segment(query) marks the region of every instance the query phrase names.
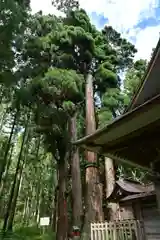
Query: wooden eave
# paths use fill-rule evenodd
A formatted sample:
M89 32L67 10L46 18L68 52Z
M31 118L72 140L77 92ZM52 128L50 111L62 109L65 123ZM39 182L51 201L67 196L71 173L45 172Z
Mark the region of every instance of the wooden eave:
M116 183L120 189L121 188L124 191L128 193L129 194L135 194L147 192L150 192L154 190L154 186L153 184L147 185L143 185L137 182L135 183L131 181L123 179L120 179L116 181Z
M121 199L120 198L120 202L126 202L131 201L132 202L139 199L150 199L150 197L156 196L156 192L154 191L150 191L152 192L147 192L135 194L127 196Z
M117 119L110 124L99 130L98 130L93 134L85 137L74 143L90 151L105 155L105 156L128 163L136 166L140 166L150 172L150 166L151 162L155 160L158 154L160 143L159 135L160 133L160 95L153 98L129 112L128 112Z
M146 196L149 196L155 194L155 189L153 184L145 185L143 185L137 182L136 183L129 180L121 179L120 179L116 181L116 185L111 194L107 199L118 199L121 201L125 201Z

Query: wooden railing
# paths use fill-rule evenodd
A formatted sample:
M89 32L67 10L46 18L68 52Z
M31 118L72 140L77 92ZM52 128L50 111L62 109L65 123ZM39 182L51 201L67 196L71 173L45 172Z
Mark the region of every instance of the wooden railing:
M121 221L108 222L100 223L92 223L91 226L91 240L145 240L145 237L144 230L142 222L141 222L137 220L125 220Z

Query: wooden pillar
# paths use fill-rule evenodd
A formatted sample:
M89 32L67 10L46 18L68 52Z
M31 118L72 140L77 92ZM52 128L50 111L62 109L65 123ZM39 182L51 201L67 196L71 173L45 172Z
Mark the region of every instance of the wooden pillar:
M160 157L158 153L158 156L156 160L151 163L151 167L152 169L154 174L152 175L154 175L153 180L155 188L157 203L157 207L159 211L160 214L160 176L159 178L160 172L160 159L159 161ZM157 176L156 174L157 172Z
M119 204L116 202L109 202L107 208L108 206L109 214L109 221L121 220L120 219L120 215Z
M138 200L136 200L133 204L134 217L137 221L138 220L142 221L143 219L142 215L141 202Z
M158 179L154 179L155 193L156 191L157 204L159 212L160 214L160 179L156 180Z

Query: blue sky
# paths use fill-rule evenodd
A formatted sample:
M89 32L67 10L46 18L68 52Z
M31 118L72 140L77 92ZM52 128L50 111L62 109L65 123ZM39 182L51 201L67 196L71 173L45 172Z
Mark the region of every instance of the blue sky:
M143 58L149 60L152 50L156 45L159 37L160 27L160 0L96 0L95 2L92 0L79 0L80 4L88 13L91 19L92 23L96 25L99 30L105 26L103 25L110 25L114 28L135 45L138 50L138 52L135 57L136 59ZM41 10L45 13L50 13L59 14L51 4L51 0L31 0L31 5L33 13Z

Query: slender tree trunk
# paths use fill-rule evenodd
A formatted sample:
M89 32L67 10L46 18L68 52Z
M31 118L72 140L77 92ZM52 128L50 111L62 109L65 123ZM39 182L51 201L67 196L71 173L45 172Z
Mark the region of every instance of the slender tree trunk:
M40 180L37 187L36 196L36 200L35 213L35 220L38 224L37 220L37 216L39 211L39 206L41 194L41 185L40 187L41 183Z
M17 177L19 173L20 166L22 154L25 141L26 137L28 124L28 119L25 127L25 130L23 136L23 138L20 151L17 163L16 170L14 177L14 178L10 194L9 199L7 210L4 218L3 231L6 231L9 217L12 205L12 202L14 195L17 179Z
M58 198L58 215L57 232L57 240L65 240L66 238L67 229L66 222L66 218L67 214L66 209L66 201L65 197L66 183L66 175L65 162L62 162L58 164L59 166L58 168L59 172L59 176L58 183L59 187Z
M36 223L39 224L40 218L40 211L41 201L42 189L40 189L39 196L37 204L36 218Z
M73 213L73 226L75 226L79 227L79 229L81 228L81 224L82 212L83 212L82 207L82 191L81 178L80 165L79 152L77 148L78 147L73 147L71 157L71 166L72 184L72 195ZM72 141L75 141L77 138L77 128L76 124L77 120L77 114L75 114L75 115L71 120L71 131Z
M23 211L22 217L23 221L24 226L25 224L25 220L27 209L28 204L28 200L29 198L28 197L26 198L25 199Z
M30 222L31 214L31 205L33 196L32 195L32 190L33 188L31 183L31 185L30 196L29 196L27 208L26 216L25 220L26 218L25 223L26 221L26 226L28 226Z
M89 239L90 231L90 223L93 222L103 221L103 217L102 198L102 189L101 185L99 181L99 176L98 169L92 165L97 162L97 157L95 153L91 152L86 152L86 158L90 166L89 165L86 169L86 201L85 220L83 232L83 238L85 239ZM96 130L95 117L94 103L93 88L93 78L91 74L88 74L86 81L86 135L91 134Z
M1 135L2 131L5 119L6 119L7 113L7 107L6 107L3 112L3 113L0 123L0 133Z
M32 196L30 204L30 208L29 219L32 223L34 221L35 211L35 193L36 195L35 187L35 183L33 182L32 192ZM43 212L45 212L45 204L43 207Z
M9 158L8 159L5 170L3 176L1 183L0 190L0 203L1 203L1 200L3 195L5 184L7 179L8 173L10 166L12 157L13 149L13 145L12 147ZM1 206L2 206L2 204L0 204Z
M40 173L39 169L40 168L36 169L36 173L39 177L38 181L38 185L36 189L36 201L35 206L36 204L35 209L35 220L37 224L39 223L39 219L38 214L39 216L39 211L41 199L41 189L42 191L41 186L41 171ZM35 161L37 161L39 156L40 142L40 138L39 136L36 146L36 150Z
M58 185L55 189L54 193L54 197L52 205L53 206L52 213L52 225L51 223L53 231L56 232L57 228L57 222L58 208L58 187L59 189Z
M24 205L23 219L23 224L26 225L27 225L28 218L29 212L29 207L30 197L27 197L25 207Z
M14 130L16 123L19 113L19 112L18 108L17 111L15 113L13 122L9 138L7 144L5 151L5 152L2 164L1 163L0 174L0 185L1 183L3 174L5 170L6 162L7 164L7 159L11 144L11 141L13 136Z
M24 163L25 164L23 160L22 166L21 164L19 176L17 176L17 182L15 188L14 195L12 201L11 209L10 211L10 215L8 221L8 225L7 230L12 231L14 216L15 216L15 212L17 203L18 196L20 189L22 179L22 175L24 167Z
M1 84L0 95L0 104L4 103L3 102L5 91L6 90L4 86L2 85Z

